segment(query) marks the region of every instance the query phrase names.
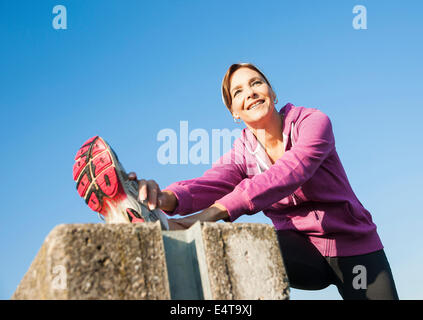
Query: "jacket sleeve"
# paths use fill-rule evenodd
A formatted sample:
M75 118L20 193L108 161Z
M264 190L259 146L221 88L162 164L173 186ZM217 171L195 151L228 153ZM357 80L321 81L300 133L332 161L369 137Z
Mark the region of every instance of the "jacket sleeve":
M253 214L260 211L291 194L309 179L310 179L318 168L335 147L334 137L330 120L324 113L316 110L298 121L296 125L298 132L298 137L294 146L279 159L265 172L243 180L235 187L233 191L216 201L227 209L230 217L229 221L233 221L244 214Z
M168 186L164 190L169 190L173 192L178 200L178 204L174 211L170 212L164 211L169 215L176 215L174 214L185 215L190 214L204 209L210 206L218 199L231 192L245 177L245 160L243 154L243 144L237 138L232 149L222 156L200 177L188 180L176 182Z

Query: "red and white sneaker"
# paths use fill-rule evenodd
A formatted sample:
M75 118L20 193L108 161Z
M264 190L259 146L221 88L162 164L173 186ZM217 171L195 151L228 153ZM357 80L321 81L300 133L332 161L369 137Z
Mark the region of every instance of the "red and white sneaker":
M106 223L123 223L152 222L160 220L162 229L169 230L168 223L165 213L159 209L149 210L145 204L138 201L138 183L133 180L129 180L127 174L114 151L101 137L95 136L86 141L78 151L75 157L75 163L73 167L73 178L76 183L76 188L79 194L85 201L90 208L105 217Z

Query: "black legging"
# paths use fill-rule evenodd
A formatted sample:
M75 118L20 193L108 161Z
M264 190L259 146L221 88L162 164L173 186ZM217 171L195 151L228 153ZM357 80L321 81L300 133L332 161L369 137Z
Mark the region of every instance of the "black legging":
M291 287L306 290L318 290L323 289L332 284L336 285L343 299L348 300L357 299L386 300L397 300L398 296L389 263L383 250L376 251L368 254L346 257L323 257L315 247L305 236L298 232L289 230L278 230L277 234L282 255Z

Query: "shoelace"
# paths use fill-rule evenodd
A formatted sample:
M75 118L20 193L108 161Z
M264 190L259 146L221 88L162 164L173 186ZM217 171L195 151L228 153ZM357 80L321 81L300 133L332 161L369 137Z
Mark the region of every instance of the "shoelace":
M103 216L98 212L97 212L99 219L103 221L104 223L105 221L105 220Z

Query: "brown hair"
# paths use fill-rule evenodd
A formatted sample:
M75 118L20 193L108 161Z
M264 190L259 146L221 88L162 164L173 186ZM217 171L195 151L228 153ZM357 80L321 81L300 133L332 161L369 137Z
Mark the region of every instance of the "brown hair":
M222 84L222 99L224 103L231 113L232 113L231 107L232 103L232 98L230 92L230 86L231 76L232 76L234 72L243 67L251 69L259 73L273 91L273 89L265 75L254 65L250 63L235 63L237 64L232 64L227 71L223 79Z

